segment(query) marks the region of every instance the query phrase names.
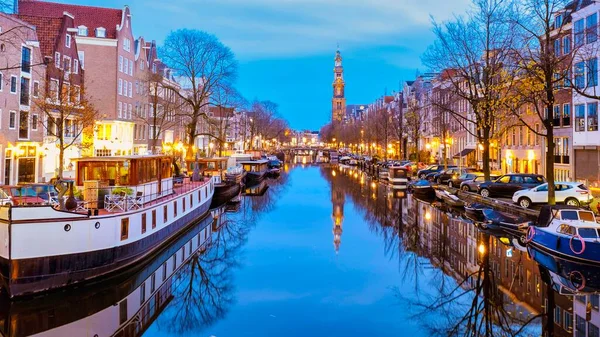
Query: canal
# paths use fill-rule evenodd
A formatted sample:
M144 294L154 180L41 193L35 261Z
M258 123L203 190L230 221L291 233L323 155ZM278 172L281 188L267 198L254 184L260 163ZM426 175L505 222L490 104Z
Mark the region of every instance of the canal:
M13 303L3 299L0 315L0 327L6 336L289 336L541 336L597 336L600 325L598 271L595 267L576 265L524 248L518 238L504 233L481 231L459 210L448 208L436 202L422 201L379 182L350 167L288 163L278 179L266 181L268 188L249 189L239 202L214 210L210 217L198 222L140 271L92 286Z

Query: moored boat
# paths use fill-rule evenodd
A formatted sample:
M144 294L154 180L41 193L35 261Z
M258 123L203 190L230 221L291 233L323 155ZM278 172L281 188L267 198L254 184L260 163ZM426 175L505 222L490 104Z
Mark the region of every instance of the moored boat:
M379 179L386 180L390 179L389 178L389 170L386 168L381 168L379 171Z
M488 209L490 209L490 207L486 205L478 203L467 203L464 205L465 211L465 215L470 219L476 222L481 222L485 221L485 218L483 214L483 210Z
M389 170L388 179L392 186L396 188L407 188L409 180L408 177L408 172L406 168L398 166L392 166L387 170Z
M243 161L239 162L243 167L246 172L246 185L251 185L259 183L264 179L267 173L268 167L268 160L257 160L253 161Z
M463 201L455 195L445 190L440 189L436 189L435 191L436 197L437 197L443 201L443 202L452 207L462 207L465 205Z
M560 205L542 207L536 226L530 227L527 234L527 239L528 243L538 249L546 251L554 255L567 259L589 263L600 264L600 238L599 236L600 226L597 222L593 212L572 206Z
M433 199L435 196L435 192L430 182L426 180L420 180L410 185L410 189L413 194L414 195L418 198L425 199Z
M502 212L489 208L481 210L485 219L485 223L489 226L494 226L499 227L515 232L520 232L525 234L529 226L534 224L532 222L517 216L503 212Z
M214 186L215 191L211 205L211 209L217 207L227 202L234 197L239 194L241 190L241 186L240 182L243 170L240 164L239 170L235 170L236 174L228 170L228 165L229 159L225 157L216 157L214 158L202 158L197 161L200 171L203 176L215 177ZM229 179L227 179L227 172L230 172Z
M187 177L182 185L174 186L172 172L172 158L168 156L127 156L123 157L90 157L76 160L76 184L83 192L84 200L77 202L76 211L57 210L50 205L38 206L0 206L0 229L4 243L0 248L0 272L4 289L12 297L41 292L91 280L114 273L141 261L159 249L189 225L206 215L214 195L214 180L208 177L194 182Z

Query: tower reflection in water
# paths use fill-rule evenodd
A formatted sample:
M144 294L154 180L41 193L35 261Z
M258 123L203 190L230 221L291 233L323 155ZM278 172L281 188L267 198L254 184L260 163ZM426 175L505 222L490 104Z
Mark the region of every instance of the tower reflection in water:
M353 168L335 165L322 165L320 174L331 183L334 226L334 235L341 201L350 201L359 209L373 232L381 236L387 252L391 258L397 259L403 282L413 282L411 294L397 290L397 295L412 304L412 313L432 335L470 336L599 336L600 318L600 268L570 262L535 251L527 251L521 239L509 233L482 231L461 211L431 200L421 200L399 193L382 183L368 180L364 183L356 176L364 174Z

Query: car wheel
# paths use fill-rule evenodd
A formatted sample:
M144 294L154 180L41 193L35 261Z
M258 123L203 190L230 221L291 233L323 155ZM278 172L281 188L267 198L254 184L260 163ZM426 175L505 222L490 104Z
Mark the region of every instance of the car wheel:
M568 198L565 202L566 205L579 207L580 206L580 202L577 199L573 198Z
M518 199L518 203L521 207L526 209L530 208L531 204L531 200L530 199L526 197L521 197L523 198Z
M466 192L470 192L470 189L467 185L463 185L461 188L461 190Z
M486 188L484 188L480 190L480 195L484 197L489 197L490 195L490 191Z
M453 188L453 184L451 180L450 182L449 180L448 185L450 188Z

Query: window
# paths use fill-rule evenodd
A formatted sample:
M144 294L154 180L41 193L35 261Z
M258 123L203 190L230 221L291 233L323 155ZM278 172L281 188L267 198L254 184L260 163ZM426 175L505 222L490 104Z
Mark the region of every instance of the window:
M585 337L586 335L586 320L578 315L576 315L576 331L575 336L578 337Z
M51 79L49 87L49 93L50 97L54 99L54 101L58 101L58 90L59 84L58 80L54 79Z
M128 64L128 59L124 58L126 59L123 59L123 72L126 74L128 74L128 68L129 62ZM122 58L120 55L120 62Z
M19 116L19 131L18 135L19 139L28 139L29 137L29 112L25 111L20 111Z
M590 295L590 303L593 309L597 311L600 309L600 295ZM582 188L580 187L578 186L578 188Z
M65 72L70 73L71 71L71 58L65 55L63 55L63 68Z
M61 68L61 59L60 55L61 56L59 52L55 52L55 57L54 61L55 63L55 67L59 69Z
M174 205L173 211L174 217L177 217L177 213L178 209L177 201L174 201L173 205Z
M562 14L559 14L555 16L554 27L556 29L561 27L563 22L563 18Z
M574 23L574 41L575 47L579 47L579 46L583 45L584 39L584 19L580 19Z
M123 106L122 102L118 102L118 110L117 108L118 112L117 110L118 114L118 118L122 118L122 104Z
M71 46L71 36L70 34L66 34L65 39L65 46L68 48L72 47Z
M560 39L555 39L554 42L554 53L556 56L560 56L561 52L560 41L561 43Z
M128 96L131 97L132 97L133 90L132 89L132 82L128 82Z
M78 74L79 72L79 63L78 59L74 59L73 62L73 72L74 74Z
M125 323L127 320L128 315L127 312L127 298L126 298L121 302L119 304L119 321L121 325Z
M31 49L26 47L22 47L21 69L21 71L26 73L30 73L31 69Z
M563 105L563 116L562 125L565 126L570 126L570 105L571 104L567 103Z
M555 324L560 325L562 321L561 308L557 306L555 307L554 316L554 320Z
M168 219L168 208L166 204L163 208L163 223L167 223Z
M597 13L595 13L585 18L587 19L586 20L586 43L589 43L597 41L597 28L598 20Z
M79 104L81 99L80 94L81 96L81 91L80 86L74 85L71 91L71 102Z
M106 37L106 32L105 28L101 27L97 28L96 29L96 37L98 37L102 38Z
M150 293L154 293L156 285L156 279L155 274L153 274L151 275L150 284Z
M575 75L574 73L575 78L574 81L575 87L580 89L584 88L585 84L584 73L585 75L585 65L583 61L575 64Z
M575 121L576 125L575 126L575 131L580 132L585 131L585 105L583 104L578 104L580 105L575 105Z
M121 240L126 240L128 237L129 222L129 218L124 218L122 219L121 220Z
M124 39L123 49L126 51L130 51L131 45L131 41L127 38Z
M122 95L123 89L123 81L122 79L118 79L118 94L121 95Z
M14 111L10 111L9 114L9 129L16 129L16 112Z
M564 318L563 325L564 329L570 332L572 331L573 321L573 317L571 313L565 310L564 311Z
M174 272L176 269L177 264L176 259L176 254L174 254L172 258L172 271Z
M156 227L156 210L152 210L152 217L151 221L152 225L152 229L155 229Z
M37 132L38 126L39 121L38 114L32 114L32 130Z
M141 218L141 232L143 235L146 231L146 217L147 217L146 213L142 213Z
M593 87L597 85L598 85L598 62L597 58L593 58L586 61L587 71L587 86L589 87Z
M510 176L504 176L500 178L497 181L497 182L502 183L508 183L510 180Z
M563 54L567 54L570 53L571 49L571 39L570 35L566 35L568 36L563 37L563 45L562 43L563 50Z
M588 131L598 131L598 103L594 102L595 103L588 103L587 106L588 111L587 114L587 123Z
M588 322L588 337L600 337L600 331L598 327L597 326L590 322ZM594 296L598 296L596 295L591 295Z
M127 118L131 120L132 118L132 104L128 104L128 116Z
M166 278L167 274L167 264L165 261L162 265L162 281L164 282Z
M3 82L4 78L2 73L0 73L0 92L2 92L3 88Z
M145 301L145 282L141 284L140 289L140 305L142 305Z
M119 62L118 69L119 67L119 72L123 72L123 56L119 56Z
M10 88L10 92L14 94L18 93L17 92L17 77L15 76L11 76Z
M83 26L78 26L78 35L81 36L87 36L88 34L88 29L87 27L82 25Z
M29 105L30 97L29 98L30 92L30 79L23 77L21 77L20 90L20 104L28 106Z
M83 51L78 51L78 58L81 65L82 70L83 69L85 68L84 63L85 65L85 52Z
M33 86L33 97L38 98L39 96L39 92L40 86L39 88L39 83L38 81L34 81Z
M131 60L129 60L129 75L133 76L133 61Z

